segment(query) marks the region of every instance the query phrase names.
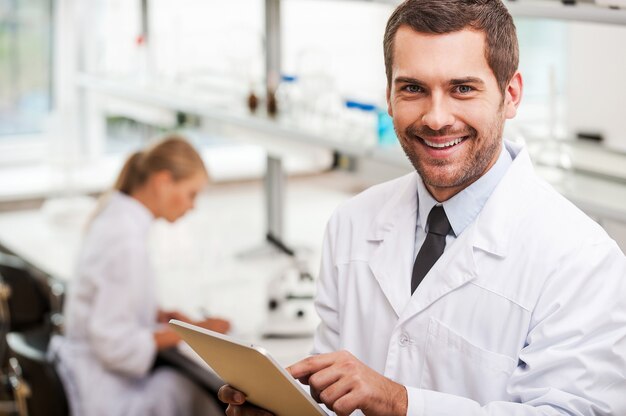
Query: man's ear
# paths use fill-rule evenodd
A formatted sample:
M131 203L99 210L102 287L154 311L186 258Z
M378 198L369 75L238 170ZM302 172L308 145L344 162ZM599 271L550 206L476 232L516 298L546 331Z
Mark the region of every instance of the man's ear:
M390 86L387 86L386 90L386 94L387 108L389 116L393 117L393 112L391 104L391 91Z
M504 97L505 115L507 119L511 119L515 117L522 98L523 92L523 80L520 72L518 70L512 78L507 87L505 91Z

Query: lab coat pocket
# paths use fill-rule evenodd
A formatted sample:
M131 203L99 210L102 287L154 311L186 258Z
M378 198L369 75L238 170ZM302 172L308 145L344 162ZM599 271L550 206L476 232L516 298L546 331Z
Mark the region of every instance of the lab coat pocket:
M421 385L422 388L458 395L474 399L483 405L491 401L506 399L506 382L518 363L508 356L486 350L471 343L462 336L432 317L429 323L425 355L424 372Z

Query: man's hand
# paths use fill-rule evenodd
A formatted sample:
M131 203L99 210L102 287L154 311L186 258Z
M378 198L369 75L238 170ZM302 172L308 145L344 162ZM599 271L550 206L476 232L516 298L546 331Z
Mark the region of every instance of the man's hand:
M346 351L341 351L309 357L291 366L287 370L302 383L311 386L311 394L318 402L323 403L330 409L340 416L348 415L357 409L362 410L365 415L398 415L405 416L407 411L408 397L405 387L385 377L368 367Z
M241 392L227 385L223 385L218 392L218 399L229 405L226 411L226 416L273 416L272 413L266 411L250 404L246 404L245 399L245 395Z

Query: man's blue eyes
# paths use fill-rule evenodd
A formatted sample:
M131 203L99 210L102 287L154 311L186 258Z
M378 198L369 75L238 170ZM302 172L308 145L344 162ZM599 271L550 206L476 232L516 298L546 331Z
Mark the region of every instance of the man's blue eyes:
M474 89L473 87L466 85L460 85L455 87L455 92L457 92L461 94L466 94L470 93L475 90ZM420 93L425 92L423 88L417 85L408 85L403 88L406 92L413 93Z
M416 85L409 85L405 87L406 91L407 91L411 93L415 93L422 92L422 88Z

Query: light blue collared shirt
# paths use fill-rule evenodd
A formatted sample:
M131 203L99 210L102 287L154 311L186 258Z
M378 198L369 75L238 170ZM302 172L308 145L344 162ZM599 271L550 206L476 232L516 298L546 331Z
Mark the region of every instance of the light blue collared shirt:
M442 203L444 210L453 230L446 238L446 249L476 218L497 185L504 176L512 163L512 157L503 142L502 150L496 163L482 176L469 186L448 200ZM414 252L415 258L426 237L426 222L431 209L438 203L429 192L420 176L417 187L417 198L418 204Z

